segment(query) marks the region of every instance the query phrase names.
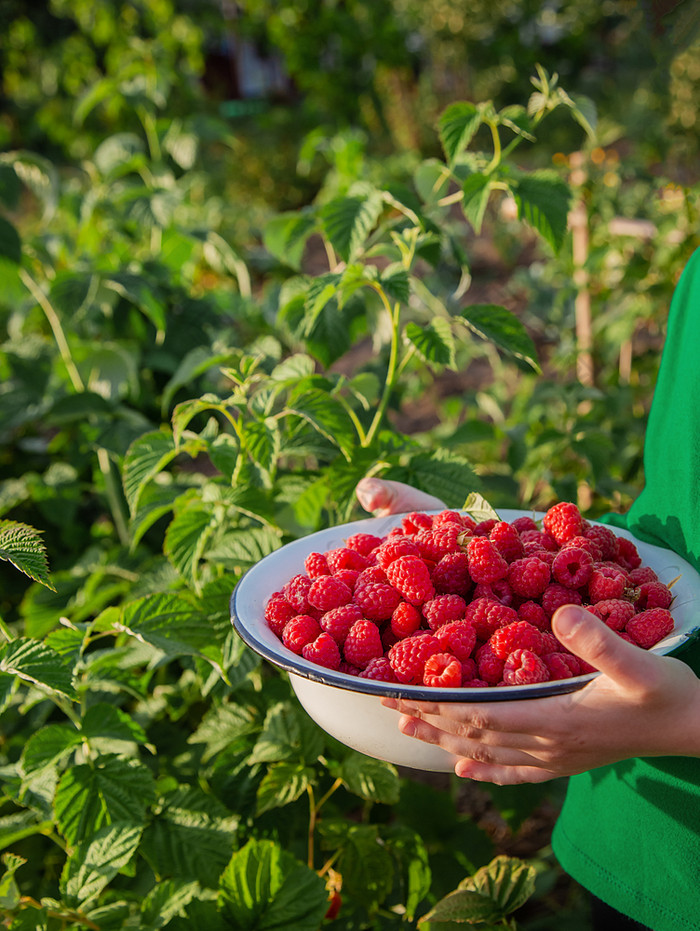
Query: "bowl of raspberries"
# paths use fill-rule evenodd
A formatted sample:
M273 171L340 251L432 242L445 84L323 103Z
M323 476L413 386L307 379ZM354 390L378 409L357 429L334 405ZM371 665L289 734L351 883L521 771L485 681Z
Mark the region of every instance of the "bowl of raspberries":
M452 771L455 760L443 749L414 740L398 732L396 712L381 705L381 696L410 697L432 701L498 701L545 697L582 688L598 671L563 647L552 633L551 618L558 607L572 603L584 605L622 637L643 649L665 654L681 646L699 625L700 574L676 553L635 539L629 532L584 518L575 503L559 502L543 513L507 510L485 519L452 509L365 519L320 531L286 545L262 559L241 578L230 599L233 627L248 646L287 674L301 705L324 730L350 747L377 758L423 770Z

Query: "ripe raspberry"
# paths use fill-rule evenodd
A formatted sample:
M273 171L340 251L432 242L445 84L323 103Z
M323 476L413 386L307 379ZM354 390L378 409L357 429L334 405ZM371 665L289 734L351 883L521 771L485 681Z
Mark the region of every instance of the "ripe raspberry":
M594 562L589 552L581 547L576 547L569 544L564 547L555 557L552 564L552 575L556 581L570 589L578 589L585 585L589 580L593 572Z
M541 657L548 671L550 681L560 680L573 677L580 674L580 665L578 660L571 654L560 652L552 652L546 654Z
M302 647L301 655L309 661L329 669L336 670L339 668L341 660L340 650L334 638L329 633L321 632L314 641L306 644Z
M284 627L288 621L298 613L294 608L279 591L270 597L265 607L264 616L269 626L276 636L281 637Z
M489 584L505 577L508 571L508 564L491 541L484 537L473 537L467 545L467 552L469 563L469 573L474 582Z
M398 641L390 650L388 654L389 660L399 682L403 684L421 684L425 663L429 657L441 651L440 642L434 635L427 633L418 633L411 637Z
M488 644L495 655L504 660L516 650L524 649L536 654L540 653L543 645L542 634L537 628L525 621L518 620L495 631L489 639Z
M355 666L349 663L345 660L341 658L341 662L338 671L347 675L354 676L359 676L361 670Z
M471 624L463 620L458 620L439 627L435 632L435 636L438 640L443 651L451 654L464 662L469 658L476 644L476 631Z
M500 522L499 520L494 518L495 519L487 519L477 523L472 530L472 534L475 536L484 537L488 537L495 525Z
M622 599L625 592L627 580L623 570L599 564L594 569L588 583L588 599L592 605L600 601L614 599Z
M475 659L469 658L465 660L461 660L462 674L462 686L468 681L475 679L478 675L478 668Z
M555 611L564 604L582 604L582 597L578 590L566 588L559 583L551 583L545 590L541 597L541 604L546 614L550 619Z
M313 581L307 594L307 600L310 605L325 613L333 608L339 607L350 602L352 597L352 592L347 585L333 576L321 576Z
M355 603L359 605L365 618L374 621L389 620L401 600L401 595L389 582L368 582L356 586L353 596Z
M476 585L472 594L472 599L480 598L482 597L509 606L513 606L516 600L516 596L506 577L505 578L496 581L490 584L481 583Z
M572 538L582 533L583 529L583 518L576 504L568 502L561 502L549 508L543 516L543 528L560 546Z
M657 607L665 608L669 608L673 599L673 595L670 589L660 581L643 582L639 587L637 596L635 600L635 608L639 611Z
M534 530L536 531L525 531L521 532L521 539L526 552L534 543L540 548L551 552L555 552L559 549L559 545L550 534L544 531Z
M309 606L307 596L312 583L311 579L307 576L303 574L298 574L293 577L283 586L282 593L287 600L296 610L297 615L305 612Z
M531 557L536 557L542 561L551 569L555 557L559 550L558 546L555 551L544 549L538 542L526 542L523 544L524 558Z
M424 513L417 512L413 512L404 516L402 520L401 527L404 533L408 535L413 535L424 529L431 529L433 521L432 516Z
M286 647L296 654L301 655L303 647L307 644L313 642L321 632L320 624L312 617L303 613L294 617L288 621L284 628L282 635L282 641Z
M616 562L624 568L629 570L640 567L642 560L635 544L630 540L621 536L618 540L618 550Z
M391 629L398 640L411 635L421 626L422 618L420 610L415 606L407 602L401 601L394 611L391 617Z
M357 533L347 538L345 542L346 547L357 552L361 555L366 557L382 543L382 538L371 534L363 533Z
M596 603L590 606L589 610L598 617L609 627L618 632L623 630L628 622L635 615L635 606L630 602L620 599L608 599Z
M503 670L503 680L505 685L521 685L545 682L549 680L549 672L546 665L538 655L526 649L519 649L512 652L505 662Z
M510 565L507 578L512 589L515 594L527 599L536 599L543 593L550 581L551 573L549 566L542 560L537 557L529 556L515 561Z
M541 655L554 652L559 652L565 650L551 630L547 630L541 631L542 647L540 654Z
M545 612L541 605L537 602L533 600L529 600L522 603L517 609L518 618L528 622L542 631L549 629L549 621Z
M482 679L477 678L465 679L463 677L462 688L470 688L489 687L490 683Z
M325 554L328 565L333 575L342 569L355 569L360 571L368 566L368 559L356 551L347 547L340 547L329 551Z
M495 685L499 683L503 677L504 661L494 653L488 643L479 648L475 657L477 663L479 678L486 681L489 685Z
M603 525L594 524L584 531L584 536L588 539L594 541L599 547L601 551L601 560L615 560L618 553L618 538L610 528Z
M444 556L448 554L461 552L459 538L464 534L464 530L460 525L445 523L439 527L421 531L413 537L422 557L437 562Z
M451 688L457 688L461 686L462 680L462 665L455 657L448 653L438 653L429 657L426 661L423 674L423 684L430 687Z
M364 669L372 659L383 655L384 651L378 627L371 620L361 619L354 623L348 632L343 649L344 658L347 662L360 669Z
M494 525L489 534L489 538L496 547L505 560L510 563L522 557L523 553L523 543L517 530L510 524L504 521L500 521Z
M425 603L422 607L422 612L429 628L434 631L444 624L464 618L466 610L466 602L458 595L446 594L436 596Z
M304 562L304 566L306 573L311 579L315 579L321 576L330 575L330 570L325 555L320 553L315 552L308 555Z
M357 576L355 584L355 589L359 588L368 583L387 582L386 572L378 565L374 565L360 571ZM342 570L346 572L351 570Z
M380 627L380 632L384 653L387 654L390 648L401 638L396 635L392 629L390 620L389 622L383 623Z
M465 619L473 625L478 639L485 642L498 629L518 620L517 612L513 608L485 598L480 598L468 604Z
M637 614L627 623L625 631L632 639L636 643L645 649L649 649L669 634L674 629L674 621L673 616L669 610L660 607L648 609Z
M355 622L363 617L361 608L355 604L348 604L330 610L322 615L319 622L321 628L332 636L335 641L341 646L344 644L348 631Z
M596 541L585 536L580 535L575 537L563 544L562 549L567 549L571 547L578 547L589 553L594 563L602 561L603 557L601 548Z
M524 515L514 519L511 523L511 526L521 534L525 531L538 531L538 526L534 518Z
M389 581L407 601L415 605L420 605L434 596L435 592L426 563L419 556L407 555L394 560L387 568L387 576Z
M399 537L389 538L378 547L376 551L376 556L377 564L386 570L391 563L400 556L407 555L420 555L420 551L418 545L411 539L405 536L397 536Z
M351 591L354 591L355 586L360 573L358 570L350 569L342 569L334 573L334 577L345 583Z
M647 582L654 582L659 581L657 573L650 567L646 566L641 566L628 571L628 577L630 584L637 587L642 585Z
M380 656L370 660L366 667L359 673L359 677L373 680L396 683L397 681L396 676L392 668L389 660L387 656Z
M447 554L439 560L431 574L432 581L436 592L442 594L453 593L465 597L470 592L473 583L468 571L468 558L465 552Z

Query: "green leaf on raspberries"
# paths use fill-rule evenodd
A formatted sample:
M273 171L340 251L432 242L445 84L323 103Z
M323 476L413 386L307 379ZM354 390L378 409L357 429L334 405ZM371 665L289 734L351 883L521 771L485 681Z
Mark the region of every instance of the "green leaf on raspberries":
M318 222L315 213L307 209L283 213L270 219L265 225L263 233L263 242L265 247L274 257L296 270L300 269L307 241L317 228Z
M281 762L270 765L258 788L257 795L256 815L259 815L274 808L279 808L292 803L304 794L309 786L314 784L315 770L299 762Z
M481 481L474 471L469 461L448 449L439 448L429 453L422 451L412 455L405 466L391 468L384 473L384 477L404 482L436 496L449 507L459 507L463 502L465 488L481 488Z
M469 102L457 102L448 106L441 115L438 122L439 137L448 163L452 165L466 149L482 123L484 113L483 106L478 106Z
M459 889L449 894L442 899L427 913L419 919L419 926L425 922L437 925L448 922L458 924L478 925L483 928L482 922L495 922L503 917L502 912L494 902L487 896L473 890L463 890Z
M467 497L461 509L465 511L478 523L482 521L494 519L500 520L499 515L486 499L476 492L472 492Z
M185 581L194 586L197 582L199 565L204 551L214 529L214 522L212 511L196 502L178 511L169 525L166 532L163 551L174 568Z
M487 175L477 172L473 172L466 177L462 185L462 200L461 204L463 212L477 234L481 232L482 225L492 187L492 179Z
M518 217L527 221L551 247L556 253L563 243L567 231L568 217L571 200L571 190L567 183L555 173L550 171L541 171L520 176L511 191L518 207Z
M55 766L63 763L81 742L80 732L73 725L55 722L44 726L29 737L25 744L21 758L22 770L25 776L29 776L47 766Z
M76 695L73 683L72 671L58 652L40 641L27 638L18 638L0 647L0 673L15 676L24 681L53 690L72 698Z
M105 702L99 702L89 707L85 713L81 726L82 733L93 748L99 747L101 741L113 745L120 742L135 743L142 745L147 744L147 736L141 725L122 709Z
M60 879L60 889L66 903L70 908L78 908L96 897L131 859L138 848L142 831L141 827L128 823L108 825L97 831L95 835L77 845L66 861Z
M148 928L161 928L166 926L170 920L176 917L186 918L185 908L192 902L200 900L202 892L200 884L195 881L183 881L179 879L160 879L144 899L141 911L141 916ZM209 931L215 931L215 920L210 920L204 923L199 924L195 921L190 922L189 927L194 928L200 927L205 928Z
M0 560L8 561L28 577L55 591L55 587L50 579L45 547L39 531L26 524L10 520L0 520Z
M460 888L473 889L491 898L506 915L521 907L534 892L536 871L533 865L514 857L501 855L496 857L487 865L478 870L473 876L460 883Z
M400 782L397 770L392 764L371 758L359 753L351 752L342 762L339 768L339 774L348 790L354 794L365 800L390 805L395 805L399 801L400 787Z
M42 820L39 814L32 810L24 810L0 817L0 851L16 844L20 841L35 834L48 834L53 830L54 824L53 820ZM0 902L2 897L0 892Z
M540 371L537 361L537 351L534 343L521 322L511 311L499 305L487 304L473 304L462 309L459 316L472 331L514 356L524 361L536 372Z
M277 928L286 931L318 931L328 907L328 898L324 880L308 867L272 841L253 839L233 855L221 878L219 897L219 906L229 925L241 931L272 931Z
M308 716L294 706L281 701L269 709L259 738L248 760L249 764L268 762L276 762L301 759L310 764L314 763L323 751L325 742L323 733Z
M351 897L356 897L369 908L380 905L390 893L394 883L395 873L394 861L383 840L376 825L360 825L351 827L342 846L337 868L343 877L343 885Z
M357 442L357 435L351 421L342 405L323 390L314 388L296 393L290 398L287 407L288 413L295 414L302 418L329 441L341 449L348 459L353 448Z
M403 874L404 897L407 921L413 921L418 907L430 893L432 886L432 874L430 866L428 850L420 834L402 824L398 824L391 827L383 833L384 840L397 865L397 872Z
M240 571L253 565L281 546L280 533L266 527L251 527L244 530L236 530L222 535L204 555L209 562L220 563L236 571Z
M123 467L123 482L125 495L132 515L135 513L141 493L145 485L172 460L178 453L172 434L164 431L153 431L141 436L130 445L125 457Z
M449 321L440 317L435 317L428 325L420 326L412 322L407 323L405 330L406 337L424 361L433 366L439 368L446 366L454 368L455 364L455 341Z
M352 262L362 253L367 237L375 225L383 209L383 202L380 192L372 190L365 195L339 197L330 201L321 208L320 214L324 232L333 247L343 261Z
M248 707L231 703L215 706L207 713L197 729L188 739L188 744L202 744L205 748L202 754L202 762L206 763L220 752L253 734L259 730L259 721Z

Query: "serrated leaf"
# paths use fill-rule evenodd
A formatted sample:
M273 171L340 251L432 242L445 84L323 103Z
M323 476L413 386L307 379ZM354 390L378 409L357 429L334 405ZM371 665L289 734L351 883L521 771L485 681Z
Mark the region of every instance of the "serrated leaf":
M334 249L345 262L354 261L362 252L367 238L374 227L382 211L383 203L381 195L377 192L373 192L366 196L339 197L330 201L321 208L320 216L324 232Z
M256 810L257 815L275 808L280 808L292 803L304 794L309 786L314 784L315 774L314 769L297 762L281 762L270 765L258 788Z
M142 920L148 924L149 929L165 927L172 918L179 917L186 918L186 906L201 897L202 888L197 881L184 881L177 879L161 879L145 898L141 910ZM210 924L202 925L210 931ZM190 926L194 928L199 926L194 922Z
M146 734L140 724L120 708L105 702L98 702L87 709L81 723L81 730L84 737L92 744L99 741L118 742L135 742L139 744L145 744L148 740Z
M206 559L212 562L219 563L241 570L249 567L260 561L262 558L280 547L281 543L281 534L268 527L251 527L243 530L236 530L226 533L209 549L204 554Z
M64 866L60 880L60 889L67 905L72 908L78 908L98 896L117 874L131 859L138 848L142 831L141 827L127 823L105 826L98 830L95 835L79 844L69 856Z
M297 415L303 419L329 441L339 448L348 456L357 441L357 435L345 410L341 404L320 389L311 389L296 393L288 400L287 411Z
M439 498L449 507L460 507L464 499L466 490L481 487L481 481L467 459L445 448L437 448L431 453L421 452L411 456L405 466L392 468L386 472L386 477L405 482Z
M264 471L268 473L274 468L280 450L280 432L276 421L270 418L263 421L246 421L242 432L246 450L254 462Z
M278 215L267 222L263 234L263 242L266 249L279 260L294 269L300 269L307 241L318 225L318 221L314 213L302 210L298 212L289 212Z
M26 524L9 520L0 520L0 560L8 561L28 577L55 591L55 587L50 579L45 547L39 532L34 528Z
M481 173L475 172L468 175L462 183L462 199L461 204L463 212L477 234L481 232L483 220L491 191L492 181L490 177Z
M221 878L219 898L219 906L226 920L239 931L318 931L328 907L327 893L324 880L308 867L272 841L253 839L233 855Z
M30 775L47 766L58 765L67 758L74 749L81 743L80 732L72 725L57 722L46 725L30 736L26 742L21 757L21 765L24 775Z
M213 353L209 347L196 346L184 356L163 390L161 405L161 413L166 413L174 396L180 388L191 385L196 378L214 368L233 365L238 354L231 351Z
M567 231L569 210L571 202L571 190L568 184L552 171L541 171L526 175L522 175L512 189L512 193L518 208L518 217L528 222L545 240L556 253L561 248Z
M231 703L227 703L214 708L209 711L197 729L188 739L189 744L203 744L206 748L202 754L202 761L207 762L218 753L230 746L256 732L259 726L259 722L248 707Z
M136 511L140 495L145 485L173 459L178 453L172 434L164 431L153 431L143 435L133 442L127 451L123 466L123 483L124 491L132 516Z
M411 290L409 274L403 266L397 263L393 263L384 269L379 279L379 283L389 298L400 303L405 304L409 301Z
M513 313L503 306L491 304L473 304L461 309L460 316L470 329L482 337L492 342L497 346L529 364L535 371L539 372L536 347L523 324Z
M57 652L40 641L27 638L18 638L0 647L0 672L19 677L23 680L58 692L71 698L75 698L72 671Z
M448 106L441 115L438 122L439 137L448 162L452 164L464 151L483 122L483 109L469 102L457 102Z
M0 817L0 850L7 848L26 838L38 833L47 834L53 830L53 821L42 820L35 811L24 810Z
M311 282L306 292L304 304L304 315L303 334L308 337L313 329L319 315L326 306L338 293L342 276L336 273L327 273L314 278Z
M480 869L471 877L460 884L460 888L472 889L491 898L504 916L522 906L534 892L536 871L533 865L514 857L499 855L488 864Z
M93 837L101 828L119 823L139 828L144 826L147 810L155 800L154 781L150 770L136 760L107 755L99 758L93 762L72 767L64 773L59 782L54 803L57 826L70 844L78 844Z
M426 914L419 919L419 926L425 922L436 923L451 922L463 924L477 925L483 922L494 922L502 917L502 912L492 899L473 890L456 890L443 898Z
M494 519L500 521L500 517L496 511L483 496L475 492L471 492L467 497L461 509L467 512L477 523L488 520Z
M193 504L176 512L167 529L163 547L163 552L181 577L191 585L195 585L197 581L199 564L215 524L211 510L197 504Z
M323 734L314 722L299 709L286 703L281 702L272 706L268 711L259 737L248 759L250 765L267 762L272 763L301 759L308 763L315 762L324 749L324 739Z
M438 367L448 366L455 367L455 343L450 322L446 318L436 317L429 324L422 326L410 322L406 325L405 332L406 337L426 363Z
M390 852L380 838L376 825L363 825L351 828L341 849L337 868L343 877L343 885L351 896L356 896L368 907L380 905L390 893L394 883L395 867Z
M391 764L371 758L358 753L350 753L341 763L339 775L350 792L366 800L389 805L393 805L398 802L400 793L400 782L397 769Z

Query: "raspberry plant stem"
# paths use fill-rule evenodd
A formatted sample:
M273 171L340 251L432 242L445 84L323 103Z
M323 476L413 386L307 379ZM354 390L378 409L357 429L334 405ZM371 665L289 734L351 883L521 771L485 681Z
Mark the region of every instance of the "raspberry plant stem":
M392 330L390 352L383 392L377 409L362 446L366 448L370 446L376 435L383 421L390 397L395 385L398 373L399 337L400 303L395 303L392 307L383 288L378 284L372 286L379 296L390 318Z

